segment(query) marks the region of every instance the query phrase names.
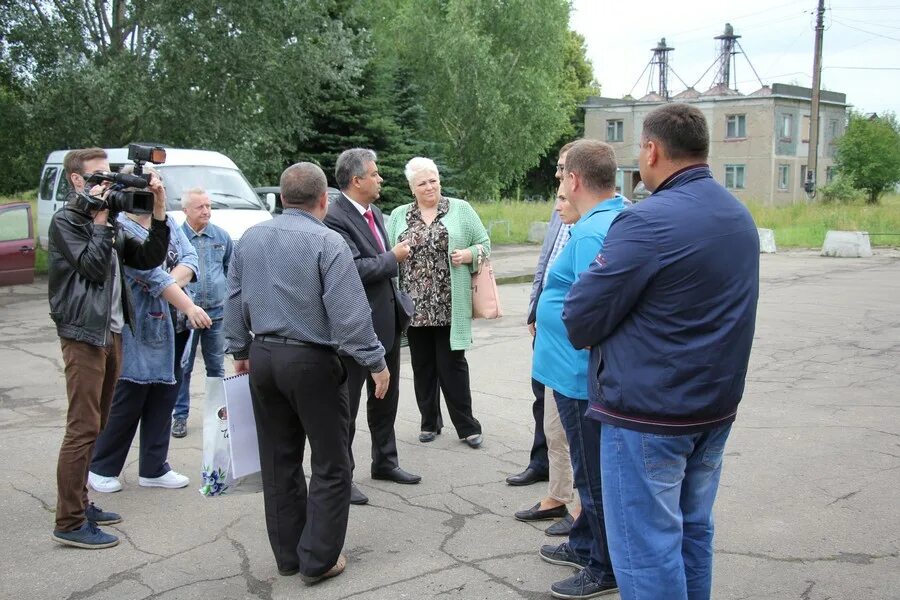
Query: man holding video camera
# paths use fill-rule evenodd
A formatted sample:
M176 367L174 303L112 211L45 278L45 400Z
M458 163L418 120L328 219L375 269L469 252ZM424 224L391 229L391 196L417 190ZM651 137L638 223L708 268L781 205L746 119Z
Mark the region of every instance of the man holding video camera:
M117 544L119 539L96 526L121 522L119 514L104 511L88 501L87 482L89 464L96 439L107 422L114 389L120 372L122 355L121 334L123 327L132 323L133 309L129 289L123 282L123 265L141 269L151 269L163 263L168 248L169 230L166 224L166 198L163 186L158 178L149 179L145 185L153 196L151 224L148 237L143 243L121 230L113 213L121 209L120 202L110 203L110 199L129 194L110 190L110 182L96 173L108 173L110 169L106 153L100 148L71 150L64 160L65 176L73 189L65 206L54 214L49 229L49 300L52 318L56 324L64 359L68 401L66 428L59 455L57 470L58 497L55 528L52 539L61 544L90 549L108 548ZM102 183L90 187L86 182L104 179Z

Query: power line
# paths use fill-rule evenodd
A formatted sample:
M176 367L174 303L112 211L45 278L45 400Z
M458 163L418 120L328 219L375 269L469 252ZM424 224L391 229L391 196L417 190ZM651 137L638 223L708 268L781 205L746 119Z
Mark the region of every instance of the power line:
M848 24L836 19L832 17L832 21L841 25L848 28L875 36L895 41L900 41L900 38L893 37L870 31L859 28Z
M873 67L851 66L826 66L822 69L831 69L864 70L900 70L900 67Z

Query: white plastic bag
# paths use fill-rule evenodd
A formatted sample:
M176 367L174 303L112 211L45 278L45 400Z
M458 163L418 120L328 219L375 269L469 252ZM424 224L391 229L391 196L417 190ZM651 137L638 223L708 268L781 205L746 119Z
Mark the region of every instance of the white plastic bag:
M216 496L225 494L234 483L232 475L230 445L223 379L219 377L208 377L206 385L206 397L204 405L203 438L203 447L201 471L202 486L199 491L206 496Z

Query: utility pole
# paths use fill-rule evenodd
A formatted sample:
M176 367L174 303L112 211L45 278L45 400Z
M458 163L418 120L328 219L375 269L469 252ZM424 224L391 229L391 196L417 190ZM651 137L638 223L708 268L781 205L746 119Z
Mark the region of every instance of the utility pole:
M816 23L815 51L813 69L813 80L812 87L808 158L806 180L804 184L805 191L810 199L814 198L816 193L817 167L817 154L819 127L819 113L821 78L821 67L824 24L824 0L818 0Z

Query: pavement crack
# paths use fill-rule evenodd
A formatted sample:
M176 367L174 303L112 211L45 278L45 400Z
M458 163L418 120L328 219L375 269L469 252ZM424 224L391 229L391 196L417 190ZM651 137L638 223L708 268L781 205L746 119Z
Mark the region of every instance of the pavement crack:
M254 576L250 569L250 562L248 553L243 544L226 533L224 533L224 537L229 541L241 559L241 574L247 586L247 591L256 597L269 600L272 600L273 584L271 580L262 580ZM232 525L230 524L225 531Z
M51 506L41 498L29 491L19 488L12 484L10 484L10 487L19 492L29 496L38 502L44 510L50 513L55 513L55 508Z
M811 557L775 556L763 553L753 552L738 552L720 549L715 551L718 554L734 556L739 556L775 562L798 564L807 564L821 562L830 562L863 565L868 565L872 564L876 561L900 557L900 552L896 552L881 554L873 554L842 552L829 556Z

